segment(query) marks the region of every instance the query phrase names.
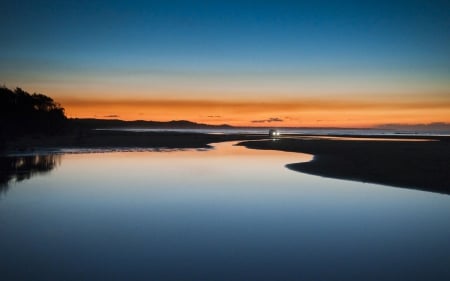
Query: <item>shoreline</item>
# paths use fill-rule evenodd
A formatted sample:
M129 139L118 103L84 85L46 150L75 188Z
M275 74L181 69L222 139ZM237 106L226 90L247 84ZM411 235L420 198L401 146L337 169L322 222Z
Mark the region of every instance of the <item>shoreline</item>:
M276 150L312 154L313 161L287 164L287 168L296 171L318 176L371 183L440 193L450 195L450 138L439 137L431 141L410 142L390 141L356 140L299 139L287 138L282 138L275 141L245 141L238 144L251 149Z
M248 135L238 134L222 135L186 132L144 132L122 131L94 130L88 130L75 133L53 136L29 136L20 138L13 141L9 141L0 152L0 156L33 154L41 151L72 150L107 150L134 149L138 150L153 149L205 149L212 148L211 143L230 141L236 141L255 140L267 138L265 135Z
M286 164L287 168L296 171L319 176L416 189L446 194L450 194L450 137L414 136L415 139L432 141L404 141L409 138L402 136L389 136L390 140L383 140L382 136L315 136L285 135L276 139L268 139L267 135L232 134L228 135L181 132L144 132L88 130L64 135L47 137L39 136L29 136L7 143L0 156L5 157L14 155L23 156L42 153L50 154L54 151L62 153L70 149L91 152L109 150L113 151L128 150L135 150L206 149L213 148L211 144L228 141L239 141L238 145L244 146L250 149L274 150L312 154L314 158L310 162Z

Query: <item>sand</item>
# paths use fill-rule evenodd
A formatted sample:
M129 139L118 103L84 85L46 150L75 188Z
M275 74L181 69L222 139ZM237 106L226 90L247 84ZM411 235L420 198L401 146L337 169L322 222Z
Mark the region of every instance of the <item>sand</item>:
M44 137L29 137L7 143L3 150L2 154L36 152L40 150L64 148L92 148L96 149L121 148L211 148L211 143L227 141L245 140L239 144L252 149L264 149L307 153L315 156L312 162L287 164L287 168L297 171L314 175L373 183L450 194L450 137L432 137L433 141L409 142L398 140L408 138L404 136L395 137L397 140L376 141L377 136L372 136L370 141L366 135L355 141L309 137L284 136L276 140L267 140L267 136L261 135L220 135L193 133L108 131L90 130L62 136ZM430 139L429 136L422 139Z
M284 138L274 141L247 141L239 144L254 149L264 149L307 153L315 156L311 162L287 164L287 168L301 172L326 177L359 181L399 187L411 188L428 191L450 194L450 138L439 137L432 141L411 142L403 141L377 141L360 139L355 141L341 140Z
M244 135L228 135L193 133L169 132L144 132L122 131L98 130L85 130L74 134L70 134L55 136L28 136L7 143L2 154L12 154L52 149L65 149L90 148L94 149L125 148L211 148L211 143L227 141L242 140L252 140L266 138L266 136Z

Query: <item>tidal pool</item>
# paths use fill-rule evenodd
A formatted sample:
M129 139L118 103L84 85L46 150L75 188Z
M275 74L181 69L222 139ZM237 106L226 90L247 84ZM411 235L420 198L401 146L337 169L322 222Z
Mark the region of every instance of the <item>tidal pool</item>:
M119 152L51 155L15 160L12 165L16 174L2 176L4 183L0 193L0 279L5 280L450 280L450 196L370 184L317 177L288 170L286 164L310 160L311 156L304 154L246 149L229 143L219 143L210 151Z

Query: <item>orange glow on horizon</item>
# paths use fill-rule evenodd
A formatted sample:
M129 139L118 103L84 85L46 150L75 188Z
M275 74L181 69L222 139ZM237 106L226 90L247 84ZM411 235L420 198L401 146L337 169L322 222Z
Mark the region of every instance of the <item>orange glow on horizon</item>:
M389 123L398 123L411 124L441 122L450 122L450 100L444 97L436 99L402 99L398 98L382 99L334 99L268 100L196 100L162 99L80 99L65 98L58 100L66 110L66 115L71 118L88 118L132 120L152 120L156 121L187 120L195 122L211 124L227 124L235 126L253 126L298 127L302 126L315 127L335 126L340 127L369 127Z

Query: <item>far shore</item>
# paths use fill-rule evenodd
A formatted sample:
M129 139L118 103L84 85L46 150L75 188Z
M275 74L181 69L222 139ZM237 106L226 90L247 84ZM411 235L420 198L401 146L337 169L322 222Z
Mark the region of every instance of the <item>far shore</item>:
M39 151L55 149L72 149L147 148L212 148L211 143L230 141L243 141L238 144L253 149L274 150L314 154L314 160L304 163L286 163L288 168L292 170L320 176L359 181L450 194L450 137L412 137L431 141L420 141L416 142L398 141L409 137L401 136L390 136L390 140L376 140L381 136L351 136L354 140L332 139L303 136L283 136L277 139L270 139L265 135L233 134L214 134L167 132L144 132L87 130L72 134L48 137L38 136L29 136L6 143L2 155L28 153L39 153Z
M80 130L80 132L61 135L49 136L28 136L20 138L7 142L3 150L3 155L20 154L30 152L47 151L53 149L87 149L134 148L138 149L155 148L166 148L170 149L185 148L212 148L211 143L227 141L252 140L267 138L267 136L258 135L224 134L211 134L184 132L165 131L157 132L141 132L114 130Z

